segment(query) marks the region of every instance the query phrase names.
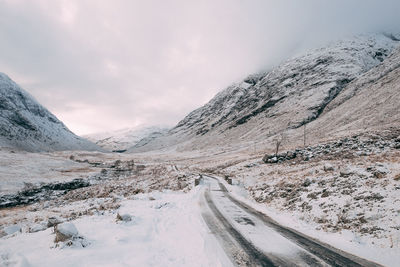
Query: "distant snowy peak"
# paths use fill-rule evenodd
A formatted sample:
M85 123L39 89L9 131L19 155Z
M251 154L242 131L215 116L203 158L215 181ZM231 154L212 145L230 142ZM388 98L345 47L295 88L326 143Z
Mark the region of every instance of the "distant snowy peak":
M129 128L123 129L111 132L107 132L87 135L83 136L101 147L111 151L123 151L128 149L140 143L143 139L145 140L152 139L156 137L160 136L168 132L169 128L165 126L137 126L139 127Z
M28 93L21 88L4 73L0 73L0 147L5 147L16 148L29 151L43 151L66 150L98 150L100 148L94 144L73 134L67 127L45 108L41 105Z

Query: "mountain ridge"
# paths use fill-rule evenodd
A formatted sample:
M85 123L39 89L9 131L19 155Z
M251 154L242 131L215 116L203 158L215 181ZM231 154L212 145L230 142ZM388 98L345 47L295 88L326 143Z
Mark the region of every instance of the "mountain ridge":
M288 60L270 71L250 76L239 83L234 84L221 91L205 105L191 112L182 120L166 135L158 138L141 147L130 150L130 152L143 152L167 147L182 150L193 150L216 146L224 146L230 143L243 143L262 140L289 129L296 129L315 120L321 116L327 107L352 81L383 62L399 44L396 38L383 34L365 34L339 41Z
M94 144L74 134L55 116L44 107L31 95L12 80L5 74L0 72L0 147L5 147L24 150L32 152L64 150L103 150Z
M131 148L138 144L140 145L148 140L151 140L166 133L170 129L165 126L138 126L131 128L127 128L115 131L99 133L85 135L82 136L102 147L105 149L112 151L123 151Z

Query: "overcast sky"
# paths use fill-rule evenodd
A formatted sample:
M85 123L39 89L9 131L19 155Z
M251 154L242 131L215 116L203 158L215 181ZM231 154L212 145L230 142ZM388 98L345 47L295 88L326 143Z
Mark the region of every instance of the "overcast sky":
M400 0L394 0L291 0L259 0L204 0L194 1L144 0L140 1L126 0L99 1L69 0L64 1L0 0L0 71L6 73L59 118L75 133L82 134L113 130L145 124L174 125L192 110L204 104L225 87L249 74L271 67L301 51L347 35L371 31L398 31L400 24Z

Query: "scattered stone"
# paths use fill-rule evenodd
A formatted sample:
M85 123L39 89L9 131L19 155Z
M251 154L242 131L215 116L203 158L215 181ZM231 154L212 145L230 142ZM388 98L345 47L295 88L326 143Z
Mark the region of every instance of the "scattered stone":
M22 230L21 226L17 225L13 225L3 228L3 232L7 235L11 235L18 232L22 232Z
M278 162L278 158L277 157L273 157L273 158L268 159L268 163L277 163Z
M126 222L132 221L132 216L128 214L126 214L120 215L118 212L116 219L117 221L121 221Z
M62 221L60 218L54 217L50 217L49 219L48 217L47 227L53 227L63 222Z
M340 176L343 177L347 177L353 174L353 171L349 168L345 168L341 170L340 171Z
M330 192L328 191L326 191L321 194L321 198L325 198L329 196L330 194Z
M46 230L47 229L47 225L45 223L43 224L35 224L29 227L29 233L33 233Z
M317 194L313 192L314 193L310 193L306 196L309 198L313 199L317 199Z
M375 177L379 179L384 177L390 172L389 170L384 164L380 163L376 163L375 167L372 168L372 172Z
M314 159L327 159L327 160L335 158L353 158L386 152L391 149L400 149L400 141L399 137L393 137L396 135L384 133L377 133L377 135L365 134L356 135L338 140L313 146L309 146L304 148L300 148L275 155L276 154L266 154L263 158L263 162L272 164L287 161L291 161L294 163L301 161L308 161Z
M359 196L355 196L354 199L355 200L359 200L364 199L364 196L362 195L357 195Z
M334 171L335 169L333 165L329 163L326 163L323 168L325 172Z
M311 180L307 178L302 184L303 187L307 187L312 184L312 181Z
M54 226L54 231L56 235L55 242L56 243L60 242L64 242L78 236L78 231L74 224L69 222L65 222L65 223L58 224Z
M378 193L375 193L371 194L371 195L364 198L366 200L380 200L384 199L384 196L383 196Z
M367 223L367 221L364 216L361 216L359 219L360 223L364 223L363 224Z

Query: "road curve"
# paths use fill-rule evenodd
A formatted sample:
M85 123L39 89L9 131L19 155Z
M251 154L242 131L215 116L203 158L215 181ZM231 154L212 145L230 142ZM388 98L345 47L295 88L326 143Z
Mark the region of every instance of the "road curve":
M246 204L238 200L232 196L218 178L203 174L203 186L205 187L204 200L206 208L203 213L203 218L210 229L217 237L224 248L226 253L231 256L232 264L240 266L335 266L356 267L367 266L365 267L382 266L376 263L371 262L340 250L279 224L269 217Z

